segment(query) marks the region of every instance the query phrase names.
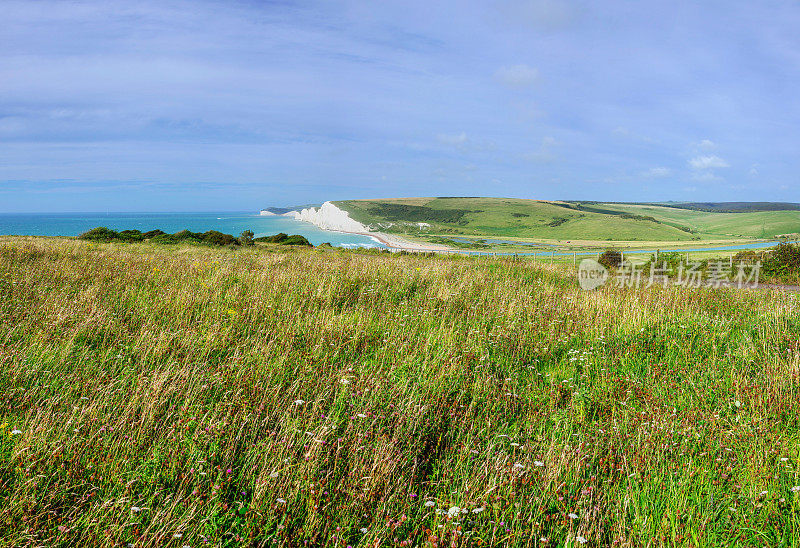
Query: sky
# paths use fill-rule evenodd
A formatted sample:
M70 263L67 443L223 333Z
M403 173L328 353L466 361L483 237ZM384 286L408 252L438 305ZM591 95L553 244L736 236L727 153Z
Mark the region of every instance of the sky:
M288 1L135 1L0 0L0 212L117 211L221 211L315 203L327 200L413 196L497 196L542 199L629 201L800 201L800 4L794 1L597 1L559 0L294 2Z

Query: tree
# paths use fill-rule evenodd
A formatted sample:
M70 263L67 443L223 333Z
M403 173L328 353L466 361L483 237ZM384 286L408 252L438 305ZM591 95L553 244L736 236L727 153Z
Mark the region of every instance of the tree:
M244 246L249 246L254 245L254 233L249 230L244 230L240 235L239 239L239 243Z

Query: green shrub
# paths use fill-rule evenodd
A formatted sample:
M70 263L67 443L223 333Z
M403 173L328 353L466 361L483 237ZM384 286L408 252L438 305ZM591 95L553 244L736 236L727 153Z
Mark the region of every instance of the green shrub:
M149 240L150 242L158 244L176 244L181 241L171 234L164 233L155 236Z
M226 234L213 230L209 230L201 235L201 241L206 244L221 246L230 245L239 245L239 242L232 235Z
M79 235L78 238L83 240L98 241L109 242L115 240L119 237L119 233L105 227L96 227Z
M299 245L313 247L313 246L304 236L300 235L291 235L281 242L279 242L283 245Z
M143 233L143 238L146 239L150 239L155 237L158 236L166 234L165 232L159 229L156 229Z
M765 255L762 267L764 274L771 275L781 277L800 274L800 246L789 243L782 243L776 247L771 249L769 253Z
M607 268L614 267L619 267L622 262L622 256L621 252L613 249L608 249L601 254L598 260L598 262Z
M195 240L193 241L200 242L203 238L203 233L195 233L185 229L178 232L172 236L178 241Z
M144 237L140 230L124 230L118 233L118 239L123 241L130 242L136 242L143 241Z
M259 237L254 239L255 242L274 243L281 243L289 237L286 233L279 233L271 236L265 236Z

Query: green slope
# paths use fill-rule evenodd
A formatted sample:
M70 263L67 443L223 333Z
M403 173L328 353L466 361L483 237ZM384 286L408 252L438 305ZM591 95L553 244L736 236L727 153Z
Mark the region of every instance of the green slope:
M648 204L629 204L582 202L557 202L504 198L448 198L409 198L341 201L336 204L350 213L353 218L379 231L412 234L434 234L537 239L572 240L663 241L674 241L743 238L770 238L780 234L800 232L800 211L760 211L741 213L721 213Z

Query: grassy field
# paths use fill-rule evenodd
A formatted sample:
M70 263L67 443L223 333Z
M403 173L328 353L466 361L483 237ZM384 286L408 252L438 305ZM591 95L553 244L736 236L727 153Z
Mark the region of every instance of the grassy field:
M800 232L800 210L772 211L712 212L644 204L557 202L503 198L402 198L391 200L356 200L336 202L338 206L348 211L353 218L380 231L422 235L429 234L516 238L557 241L689 242L711 240L734 240L769 239L779 235Z
M0 546L716 546L797 546L800 538L800 315L795 295L768 290L619 288L580 291L571 267L500 259L256 247L235 249L143 244L98 244L65 239L0 237Z

